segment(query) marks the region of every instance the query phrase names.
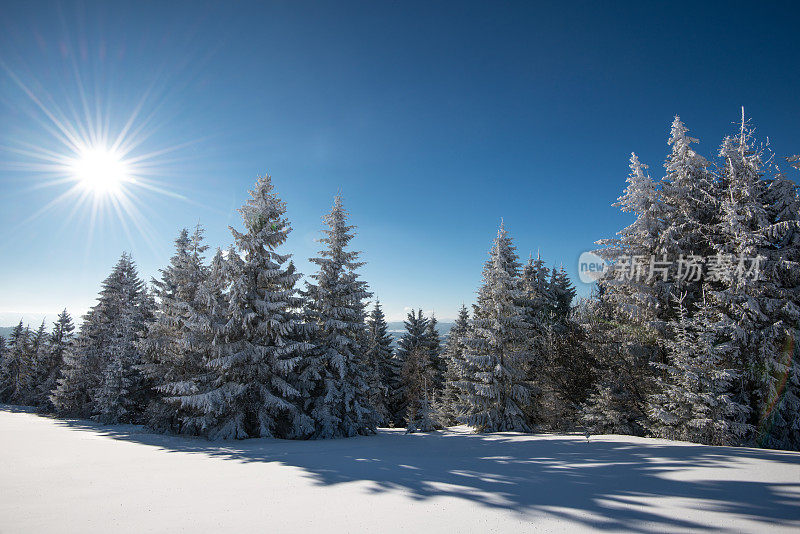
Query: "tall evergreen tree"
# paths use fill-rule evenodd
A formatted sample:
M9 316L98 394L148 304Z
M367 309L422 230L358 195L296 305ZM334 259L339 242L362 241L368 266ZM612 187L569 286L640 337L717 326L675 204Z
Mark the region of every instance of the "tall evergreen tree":
M24 327L22 319L10 333L8 348L2 363L2 369L0 369L0 398L4 402L20 404L24 402L27 390L27 374L30 368L30 340L31 334L29 328Z
M32 405L33 403L32 394L35 389L36 373L36 361L37 353L44 337L43 323L36 332L32 331L29 325L26 326L22 340L19 347L20 351L20 360L18 386L15 396L15 404Z
M647 421L647 400L654 374L651 362L664 359L656 339L665 334L668 318L665 313L672 289L671 282L660 277L649 277L645 267L640 267L636 262L648 263L651 258L663 259L665 251L662 236L673 221L677 209L667 210L661 190L646 172L647 166L632 152L626 190L613 206L635 216L634 222L619 232L617 238L597 241L603 248L597 252L623 272L612 271L598 282L598 299L587 324L589 342L599 366L595 390L586 401L583 410L583 421L592 431L607 433L643 434ZM681 165L682 160L696 161L696 167L704 170L706 163L688 147L697 140L686 137L687 130L676 116L668 143L673 146L673 151L665 166L673 170L668 181L691 182L690 172L677 173L677 169L693 168L689 163ZM669 195L676 196L677 191L674 187ZM620 264L619 258L625 259L629 264Z
M759 393L754 397L759 399L758 412L757 443L762 446L795 450L800 450L800 418L795 416L800 410L800 346L797 342L800 338L800 199L796 183L779 171L771 180L765 196L769 224L762 232L768 236L766 249L760 253L767 258L767 268L763 280L766 287L762 308L771 319L771 325L766 330L767 347L764 369L756 374Z
M390 399L388 386L399 371L395 366L395 361L392 357L392 338L387 331L387 324L379 300L375 304L367 320L368 338L365 356L368 365L370 402L378 415L380 424L388 424L390 420L389 403Z
M180 432L195 434L209 434L218 424L217 415L214 410L218 398L208 394L219 386L222 377L213 363L219 353L218 345L224 347L225 329L228 322L229 301L227 293L233 274L241 270L241 260L233 246L227 251L228 262L222 250L218 249L195 293L194 300L188 303L185 320L187 337L186 342L193 355L199 357L199 361L192 361L193 366L198 365L197 370L188 368L183 381L170 383L164 394L163 401L173 407L180 421Z
M519 280L521 297L517 302L524 310L525 320L529 328L529 350L543 356L553 349L552 344L553 327L559 302L556 298L557 285L554 281L557 272L546 267L539 253L534 261L532 254L521 271ZM528 418L538 424L543 423L546 418L544 412L553 406L545 407L541 401L541 395L548 389L545 383L545 357L528 358L524 365L524 370L531 389L531 396L526 408Z
M667 341L668 353L668 364L655 364L664 371L664 376L658 378L658 392L650 396L649 410L652 420L651 429L657 436L669 439L685 440L714 445L737 445L753 430L746 422L749 408L736 400L733 385L739 375L734 369L726 368L724 352L727 348L726 344L719 342L715 327L717 320L712 308L705 302L700 302L694 318L689 317L683 304L683 298L678 298L678 318L671 323L675 333L674 338Z
M98 302L85 316L73 345L65 350L60 377L50 397L57 413L68 416L87 417L91 416L104 423L140 422L147 399L147 393L143 378L138 369L141 359L137 344L152 313L152 302L129 254L123 253L111 273L103 282Z
M215 357L207 363L215 375L208 389L192 397L193 404L204 411L197 420L204 422L203 433L215 438L290 437L308 430L296 406L300 393L292 381L292 373L311 347L302 339L303 327L299 311L302 304L295 286L301 276L289 260L290 256L277 253L277 249L285 242L292 227L285 216L286 206L275 194L270 176L259 178L250 194L250 198L240 210L245 228L244 233L231 228L238 250L229 252L226 263L226 276L230 284L227 300L226 322L215 334Z
M179 407L165 400L179 391L183 392L187 382L192 382L203 371L205 346L196 347L190 323L192 310L199 287L206 275L203 253L208 249L202 242L204 230L198 224L191 237L186 229L182 230L175 242L175 253L170 261L170 265L161 270L161 279L153 281L154 290L158 303L154 319L148 323L146 336L140 344L143 355L142 371L148 380L148 385L153 391L147 414L148 425L157 430L177 432L182 430L181 423L185 415Z
M524 295L523 304L526 309L527 319L531 326L535 328L546 325L550 320L556 306L556 300L551 282L550 272L540 254L537 254L535 261L531 256L522 269L520 275L520 284Z
M557 271L554 267L551 271L551 277L549 285L550 293L553 300L553 312L556 321L561 322L569 318L572 308L572 303L576 294L576 290L564 268L563 264Z
M67 351L71 348L75 327L69 313L64 309L53 324L53 328L50 335L46 360L40 364L46 370L42 374L42 379L38 386L38 394L42 404L47 410L54 410L55 408L50 398L52 391L56 388L58 379L61 373Z
M648 395L652 392L652 372L645 369L651 366L651 348L658 340L654 330L620 319L619 307L613 297L609 298L609 286L598 284L595 292L583 307L580 324L587 336L586 345L596 362L596 380L592 391L585 401L581 411L581 418L587 429L594 433L609 434L644 435L646 431Z
M84 316L76 337L71 346L66 349L63 356L63 363L55 387L50 396L50 400L58 415L74 417L87 417L91 416L90 393L99 381L99 377L102 370L102 360L100 352L102 344L106 342L104 333L105 327L100 317L101 313L99 306L95 306Z
M319 256L309 260L320 268L308 283L303 294L306 299L306 311L308 319L316 328L313 338L317 347L314 357L307 359L307 366L303 371L306 382L303 386L310 396L303 408L315 421L314 438L332 438L374 433L378 417L370 404L368 388L368 367L362 342L365 338L365 299L370 296L365 282L359 279L357 271L364 263L357 260L361 252L348 250L348 246L354 235L354 226L348 224L348 214L343 205L341 196L337 195L330 213L323 218L327 228L323 229L324 237L319 241L325 245Z
M409 351L406 356L402 373L405 385L406 403L407 407L406 416L406 427L408 433L430 431L441 427L435 420L432 405L433 382L435 378L435 369L430 360L431 351L424 345L419 345Z
M447 336L443 356L446 363L446 370L444 378L444 387L441 400L439 404L438 419L446 426L457 424L458 416L462 413L464 393L459 385L465 379L463 372L465 368L465 351L464 338L468 332L469 326L469 313L466 307L462 304L457 317Z
M598 241L607 248L599 251L603 256L618 263L599 284L603 288L606 305L613 306L607 321L601 325L596 324L607 338L615 340L613 348L605 350L598 360L601 370L599 383L586 408L588 421L605 414L608 421L621 421L627 431L637 432L647 424L647 396L652 393L654 374L652 362L664 362L664 352L657 340L669 335L667 325L675 316L670 300L678 290L687 294L686 304L690 309L703 293L702 281L692 276L678 277L679 260L708 256L712 250L708 236L712 234L718 207L718 187L708 161L696 152L692 145L699 142L688 135L688 130L677 115L672 124L668 143L672 149L664 164L666 172L658 187L653 184L636 156L632 155L627 189L616 205L636 216L634 223L622 231L618 239ZM616 411L624 406L629 414L621 414ZM650 271L651 266L661 269ZM621 257L627 264L618 262Z
M590 344L584 331L574 320L572 301L576 292L565 270L561 268L552 270L547 292L550 296L550 313L546 315L534 315L532 321L534 330L533 341L538 357L530 375L530 380L538 395L538 402L531 408L534 421L552 430L572 430L580 421L580 406L586 401L595 382L596 362L589 348Z
M710 163L691 146L699 141L687 135L688 130L677 115L672 124L670 137L667 143L673 148L664 165L666 173L661 181L660 200L664 226L657 239L656 254L670 263L668 280L654 276L651 282L659 284L659 313L657 326L663 329L668 321L675 317L671 301L678 290L685 295L685 304L690 307L703 297L702 281L678 276L678 259L696 256L703 257L710 256L714 251L708 237L713 231L719 209L719 190Z
M46 403L46 397L40 394L41 391L40 386L44 383L51 372L51 363L48 336L45 325L45 320L43 320L36 332L32 335L31 342L30 353L28 365L29 366L24 403L32 406L43 407Z
M793 341L800 333L800 243L800 208L796 186L781 173L765 179L764 151L754 143L752 129L743 116L738 133L724 139L719 154L722 159L719 171L722 191L720 219L713 234L716 259L729 258L733 260L727 269L720 270L709 284L715 307L722 312L716 328L730 344L729 363L740 372L739 398L750 406L752 416L749 422L757 428L756 440L763 446L800 449L800 425L795 415L800 409L800 370ZM758 271L749 272L757 260Z
M672 285L661 277L649 277L646 269L638 267L634 262L647 262L663 253L660 243L662 233L670 222L660 190L646 171L647 167L632 152L626 190L614 205L622 210L635 216L633 223L619 232L618 238L597 241L605 247L597 252L623 272L609 271L610 275L598 281L598 294L591 317L584 326L588 332L588 343L593 347L598 369L595 391L586 400L583 417L585 424L594 431L606 433L613 432L642 435L647 422L647 396L651 391L654 370L650 363L664 359L657 340L666 333L665 305L672 290ZM629 262L627 266L620 266L619 258L624 258Z
M635 218L633 222L618 233L619 238L599 240L598 244L605 247L597 252L608 261L614 262L621 256L629 258L650 258L659 254L659 240L667 221L661 194L653 180L645 170L649 167L640 161L635 153L631 153L630 170L627 180L628 185L623 193L613 205L624 212L633 214ZM669 290L660 278L649 279L646 275L638 276L639 272L634 270L637 276L613 277L608 277L600 281L600 285L609 287L604 297L618 308L618 313L624 315L627 321L650 327L652 322L657 318L666 294Z
M404 322L405 332L398 342L398 346L395 352L395 365L401 372L388 384L391 392L390 409L392 421L395 426L402 426L406 425L408 402L407 384L402 370L406 368L406 361L413 349L428 350L427 331L428 319L424 317L422 310L411 311L407 314L407 318Z
M101 369L96 385L90 392L91 405L93 416L98 421L109 424L141 422L149 396L143 376L140 371L141 354L137 344L144 333L146 323L152 315L152 302L140 277L130 254L124 253L104 283L96 309L98 313L92 318L100 320L100 336L95 340L99 354Z
M465 376L462 383L466 393L466 413L461 417L464 422L480 431L531 431L527 411L532 396L525 371L530 362L531 356L529 340L530 326L527 322L519 279L520 264L511 239L502 223L483 271L483 284L479 290L471 332L466 340L468 364L475 369L474 374Z
M438 329L438 322L434 314L431 315L426 328L426 334L429 354L428 359L431 370L431 374L432 378L430 395L431 403L437 403L442 393L444 385L444 375L446 371L446 363L442 356L442 351L441 340Z

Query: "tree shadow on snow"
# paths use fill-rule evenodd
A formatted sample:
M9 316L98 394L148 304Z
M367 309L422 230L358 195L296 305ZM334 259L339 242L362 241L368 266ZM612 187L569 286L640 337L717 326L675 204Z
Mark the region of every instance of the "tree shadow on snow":
M678 529L719 530L723 528L657 512L649 502L661 498L693 499L693 503L683 504L761 522L764 528L797 526L800 519L800 478L792 484L738 480L740 474L727 481L725 470L758 459L781 463L781 468L800 471L800 454L782 451L708 446L635 438L623 442L597 436L587 442L583 437L568 435L528 435L509 433L481 435L458 431L405 435L402 431L383 429L375 436L319 441L292 441L261 439L238 441L210 441L200 438L153 434L136 425L109 427L85 421L55 420L60 424L76 430L92 430L113 438L152 446L171 452L193 453L243 462L270 462L302 468L316 484L327 486L356 481L371 481L371 494L401 490L415 501L446 496L469 500L483 506L510 510L527 516L541 514L567 519L598 529L650 532ZM702 467L722 470L681 480L682 471Z

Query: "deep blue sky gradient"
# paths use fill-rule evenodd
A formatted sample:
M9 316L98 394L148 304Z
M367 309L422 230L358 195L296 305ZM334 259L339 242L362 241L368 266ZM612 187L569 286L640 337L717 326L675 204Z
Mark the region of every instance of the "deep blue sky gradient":
M303 273L309 273L323 215L340 189L360 233L354 244L364 252L364 276L392 319L401 319L407 306L433 310L443 319L452 318L461 302L472 302L483 262L502 216L523 257L538 250L549 263L562 264L577 278L577 257L598 239L611 236L631 220L611 205L624 188L630 151L636 151L660 179L670 122L679 113L709 158L739 117L741 105L779 156L800 152L800 39L796 30L800 9L791 3L656 3L410 2L375 2L180 3L172 2L91 3L4 2L0 19L0 256L0 324L11 323L16 312L52 313L66 306L78 314L91 305L101 282L123 249L131 252L147 278L167 262L177 230L201 222L213 247L230 244L229 224L238 225L237 209L258 174L270 172L295 228L288 246ZM19 85L23 85L49 109L58 109L81 123L83 98L116 132L140 101L144 102L137 124L148 137L133 155L186 145L152 160L159 184L185 199L134 188L147 229L110 213L96 222L91 241L88 210L81 208L68 219L74 203L60 203L33 220L27 218L70 186L43 186L47 178L31 166L37 162L16 150L24 144L65 152L51 132L52 123Z

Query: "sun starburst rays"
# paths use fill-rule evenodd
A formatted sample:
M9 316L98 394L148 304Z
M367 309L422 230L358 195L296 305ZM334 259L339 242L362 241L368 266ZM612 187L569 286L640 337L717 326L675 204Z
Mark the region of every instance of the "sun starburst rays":
M100 98L89 98L77 73L78 101L67 100L60 105L37 83L27 84L5 64L0 61L0 66L33 105L24 110L39 131L35 142L17 138L0 145L0 150L7 155L0 160L0 170L30 176L28 190L51 188L59 190L55 195L18 224L27 224L57 209L66 211L65 224L61 225L60 232L79 219L88 223L87 252L99 227L106 228L113 221L129 240L134 241L138 234L154 251L157 233L151 222L153 207L148 198L154 195L189 202L186 196L174 192L164 180L181 150L198 142L192 141L147 150L157 129L156 119L159 106L148 101L152 88L145 90L129 113L112 117L111 106ZM116 130L112 124L120 124Z

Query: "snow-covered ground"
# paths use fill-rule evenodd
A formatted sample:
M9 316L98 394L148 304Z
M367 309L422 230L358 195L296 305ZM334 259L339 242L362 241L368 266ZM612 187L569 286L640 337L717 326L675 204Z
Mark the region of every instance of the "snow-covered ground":
M590 441L575 435L470 434L464 427L433 434L405 435L402 431L381 430L378 436L341 440L304 442L265 440L222 442L151 434L136 426L105 427L82 421L59 421L5 406L0 409L0 532L218 532L222 529L232 532L495 532L570 531L578 529L651 531L706 530L737 532L774 532L800 529L800 453L706 446L622 436L594 436Z

